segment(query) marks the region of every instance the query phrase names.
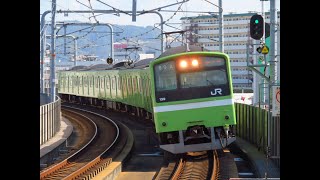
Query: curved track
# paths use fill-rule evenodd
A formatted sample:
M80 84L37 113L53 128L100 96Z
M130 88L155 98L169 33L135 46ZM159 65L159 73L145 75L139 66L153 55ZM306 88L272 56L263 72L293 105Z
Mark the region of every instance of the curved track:
M86 173L89 169L98 164L105 167L112 162L111 158L102 159L102 155L107 151L114 145L116 141L119 136L119 129L115 123L110 119L95 113L78 109L77 110L69 108L63 107L70 110L67 110L73 114L88 121L92 121L95 125L96 129L94 135L86 146L85 146L79 150L74 154L58 164L46 170L41 172L40 179L73 179L78 178L82 175Z

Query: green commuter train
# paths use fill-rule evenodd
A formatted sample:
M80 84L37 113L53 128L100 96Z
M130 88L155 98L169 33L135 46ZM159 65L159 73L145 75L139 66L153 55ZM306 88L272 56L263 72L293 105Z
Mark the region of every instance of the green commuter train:
M74 102L99 106L108 109L113 109L126 112L150 119L154 122L156 131L159 136L160 144L160 148L174 154L219 149L223 148L235 141L234 128L236 121L229 57L225 53L207 51L197 46L182 46L169 49L163 53L156 59L148 59L139 61L130 65L126 62L121 62L112 66L108 66L100 68L83 69L64 71L59 72L59 94L64 101Z

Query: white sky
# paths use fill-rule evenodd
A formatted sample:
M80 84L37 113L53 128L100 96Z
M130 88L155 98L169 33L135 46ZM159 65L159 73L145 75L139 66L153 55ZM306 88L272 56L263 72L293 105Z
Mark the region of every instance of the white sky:
M96 17L99 22L106 23L125 25L150 26L160 22L158 15L152 14L146 14L141 16L137 16L137 22L132 22L132 17L125 14L120 14L120 17L110 14L106 14ZM249 11L254 11L261 12L262 8L262 4L260 0L222 0L223 11L225 15L230 12L239 13L245 13ZM218 8L204 0L190 0L181 6L182 10L195 11L203 11L218 12ZM85 6L89 6L89 0L57 0L57 10L91 10ZM172 4L177 2L177 0L137 0L137 9L138 11L154 9L155 8ZM132 0L99 0L118 9L130 11L132 10ZM70 14L66 17L62 14L56 13L56 21L77 20L87 22L89 22L89 18L93 14ZM168 24L179 28L180 24L170 24L171 23L181 23L180 18L188 16L196 16L201 13L185 13L179 12L168 22ZM113 9L95 0L91 0L91 5L94 10L111 10ZM40 0L40 14L47 10L51 10L51 0ZM170 18L174 12L159 12L162 14L164 21ZM270 1L264 1L264 11L269 11ZM179 4L163 9L166 10L176 10L180 6ZM276 0L276 9L280 11L280 0ZM206 0L212 3L218 5L219 0ZM174 29L168 27L164 27L164 31L174 31ZM47 22L51 20L51 13L46 18ZM92 17L90 22L96 22Z

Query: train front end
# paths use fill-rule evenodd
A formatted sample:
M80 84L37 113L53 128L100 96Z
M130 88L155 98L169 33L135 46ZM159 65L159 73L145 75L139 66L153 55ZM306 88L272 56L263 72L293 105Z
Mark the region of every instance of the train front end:
M234 131L233 128L236 123L235 110L234 103L232 99L233 93L229 59L226 54L215 52L203 52L186 52L162 57L151 63L150 68L152 80L151 81L154 119L156 130L160 138L160 148L161 148L174 154L219 149L223 148L235 141Z

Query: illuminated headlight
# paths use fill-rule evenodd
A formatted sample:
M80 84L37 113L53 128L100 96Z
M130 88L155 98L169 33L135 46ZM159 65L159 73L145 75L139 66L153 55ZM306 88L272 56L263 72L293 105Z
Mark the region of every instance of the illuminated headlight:
M184 59L183 61L180 61L180 67L182 68L186 68L187 67L187 63Z
M197 67L199 64L198 60L194 59L193 61L192 59L192 66Z

